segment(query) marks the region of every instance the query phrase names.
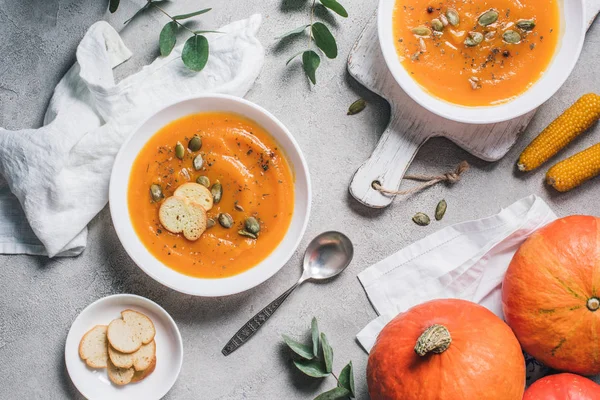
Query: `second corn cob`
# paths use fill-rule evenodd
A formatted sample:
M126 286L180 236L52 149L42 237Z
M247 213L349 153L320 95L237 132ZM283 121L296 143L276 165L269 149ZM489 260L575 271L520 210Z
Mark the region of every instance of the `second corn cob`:
M557 190L561 192L565 192L574 188L586 181L600 174L600 143L599 143L567 159L560 162L548 170L546 177L546 182Z
M587 129L600 118L600 96L594 93L590 93L583 96L560 116L555 120L537 137L532 141L522 153L517 164L520 171L530 171L540 166Z

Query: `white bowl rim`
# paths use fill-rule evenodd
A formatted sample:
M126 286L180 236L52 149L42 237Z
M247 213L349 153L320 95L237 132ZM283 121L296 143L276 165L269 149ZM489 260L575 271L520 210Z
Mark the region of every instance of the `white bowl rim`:
M181 371L184 353L183 340L178 326L170 314L161 306L155 302L145 297L133 294L124 293L114 294L102 297L94 301L81 310L71 324L65 340L65 346L68 344L73 328L88 310L100 304L111 300L128 299L133 299L156 309L167 321L172 327L176 335L175 340L180 356L176 367L176 371L171 375L175 377L173 381L164 386L164 390L158 398L162 398L168 393L175 383ZM72 374L69 369L70 362L67 358L68 354L66 346L64 354L66 368L73 384L76 388L84 397L88 398L87 393L90 392L77 381L72 378Z
M584 0L559 0L565 7L567 2L571 3L576 1L581 10L580 16L581 24L575 49L576 56L572 58L563 70L564 72L560 79L552 81L553 88L543 96L538 96L535 101L526 102L514 112L504 114L500 113L495 117L490 117L487 112L484 119L480 114L481 110L500 110L507 104L512 103L536 87L543 77L541 77L523 93L514 99L498 105L477 107L467 107L445 101L429 93L411 78L399 61L392 35L388 35L391 30L393 13L390 11L398 0L379 0L377 15L377 22L378 38L383 56L389 70L397 83L407 95L425 109L445 119L468 124L489 124L503 122L517 118L532 111L540 106L553 96L568 79L575 67L582 50L587 29L585 14L585 8ZM559 40L559 46L550 64L544 73L552 67L562 47ZM440 106L453 110L449 112L440 110ZM566 30L560 33L564 37ZM563 23L563 30L567 29Z
M287 264L297 249L306 231L310 217L312 198L311 178L306 160L297 141L288 129L272 114L262 107L243 98L231 95L212 93L207 93L182 98L165 106L154 112L133 129L121 146L113 164L109 187L109 205L114 228L121 243L128 254L135 264L154 280L178 292L190 295L206 297L217 297L237 294L253 288L267 281ZM290 233L290 227L279 245L262 261L257 265L239 274L223 278L198 278L182 274L170 268L159 261L146 250L147 254L156 262L173 273L179 275L179 279L183 279L203 284L202 290L198 290L180 286L162 278L150 268L141 261L139 256L132 252L124 235L124 231L128 226L133 229L130 222L125 223L115 217L118 207L124 208L128 217L129 215L127 202L118 206L117 187L118 172L115 167L122 161L124 150L140 129L154 117L171 107L196 100L209 100L211 99L230 101L249 108L261 114L277 126L290 142L295 154L298 158L299 164L293 164L290 160L289 150L285 152L297 179L300 171L305 179L306 193L302 196L306 198L306 206L301 213L305 216L298 234L286 255L277 262L278 266L272 268L259 278L251 280L243 280L244 276L269 259L272 254L285 240ZM220 284L229 282L235 280L235 287L227 288ZM124 185L128 186L130 171L128 170ZM135 238L141 245L145 247L134 231ZM279 139L269 132L277 142L281 144ZM294 205L294 213L296 215L298 204ZM154 134L163 126L156 128ZM196 113L203 113L201 109ZM236 113L245 116L242 112ZM297 194L295 189L295 199Z

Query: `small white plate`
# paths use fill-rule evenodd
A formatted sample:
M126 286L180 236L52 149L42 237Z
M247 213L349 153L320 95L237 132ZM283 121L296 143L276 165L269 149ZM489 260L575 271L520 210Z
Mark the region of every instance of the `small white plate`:
M181 335L175 323L169 314L161 307L155 303L143 297L129 294L118 294L99 299L85 308L74 321L67 336L65 348L65 360L67 369L72 381L81 394L89 399L109 399L113 400L126 399L160 399L170 390L179 375L183 359L183 348ZM157 361L155 371L141 382L131 384L120 387L111 383L108 377L106 369L94 369L87 367L86 363L79 358L78 349L81 338L86 332L96 325L107 325L114 319L120 317L120 312L126 309L132 309L143 313L149 317L154 324L156 331L155 339Z

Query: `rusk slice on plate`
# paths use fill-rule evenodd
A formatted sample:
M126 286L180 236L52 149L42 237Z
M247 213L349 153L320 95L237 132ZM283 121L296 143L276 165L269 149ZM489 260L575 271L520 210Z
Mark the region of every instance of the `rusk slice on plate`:
M125 310L121 312L122 318L113 320L109 325L107 331L107 336L111 346L116 350L122 353L133 353L139 350L143 344L147 344L153 340L155 335L155 329L151 320L143 314L132 310ZM125 360L119 360L119 364L123 361L122 365L126 365Z
M120 368L115 366L109 359L107 364L108 364L107 370L109 378L113 383L120 386L125 385L131 382L135 372L134 368Z
M182 232L185 238L192 241L199 239L202 234L206 229L207 219L206 211L203 206L191 201L185 197L172 196L166 199L161 205L159 211L159 219L162 225L171 233L178 233Z
M79 355L81 359L85 361L88 366L92 368L106 368L107 366L108 355L107 350L108 345L107 338L107 325L96 325L83 336L79 345Z
M206 187L202 185L197 183L190 182L182 185L177 188L174 193L174 196L179 197L184 197L188 199L192 202L201 205L208 212L213 206L213 197L210 190Z
M137 382L141 381L151 374L155 369L156 365L156 357L154 357L151 362L151 363L148 367L148 368L142 371L136 371L133 376L131 380L131 383Z
M151 364L155 356L156 348L154 339L150 343L142 345L139 350L133 353L123 353L116 350L110 345L108 347L108 352L110 359L115 366L121 368L128 368L133 367L137 371L142 371L147 369Z

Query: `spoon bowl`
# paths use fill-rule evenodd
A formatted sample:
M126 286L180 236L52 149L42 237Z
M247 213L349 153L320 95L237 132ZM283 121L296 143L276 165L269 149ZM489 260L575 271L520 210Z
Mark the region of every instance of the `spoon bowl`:
M340 232L330 231L321 234L312 240L306 250L303 263L304 270L303 279L320 280L325 280L336 276L342 272L350 263L353 257L353 245L349 238Z

